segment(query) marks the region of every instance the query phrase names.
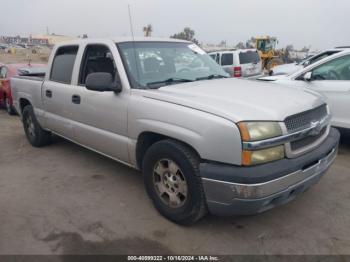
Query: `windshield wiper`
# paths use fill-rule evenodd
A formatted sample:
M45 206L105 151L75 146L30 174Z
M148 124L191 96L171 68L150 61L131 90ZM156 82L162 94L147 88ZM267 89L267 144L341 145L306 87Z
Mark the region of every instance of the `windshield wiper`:
M222 78L228 78L227 76L218 74L213 74L203 77L196 78L196 81L204 80L208 80Z
M158 81L147 83L147 85L149 88L159 88L162 86L157 86L157 85L161 85L161 84L168 85L175 83L183 83L188 82L192 82L194 81L190 79L176 78L168 78L168 79L160 81ZM156 85L155 87L152 86Z

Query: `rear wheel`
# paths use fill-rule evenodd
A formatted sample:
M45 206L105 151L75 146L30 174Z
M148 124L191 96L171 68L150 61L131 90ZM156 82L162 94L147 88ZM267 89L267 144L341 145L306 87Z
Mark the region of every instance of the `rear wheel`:
M5 100L5 106L6 110L9 115L15 115L16 113L16 112L14 108L11 104L9 98L6 97Z
M163 216L176 223L186 225L194 223L207 213L207 209L201 179L199 175L199 157L189 148L185 145L179 142L171 140L165 140L156 143L150 147L145 156L143 162L144 183L148 194L152 200L156 208Z
M24 130L27 138L30 144L35 147L42 147L51 143L51 133L42 129L35 116L34 111L32 106L28 105L23 110L22 118Z

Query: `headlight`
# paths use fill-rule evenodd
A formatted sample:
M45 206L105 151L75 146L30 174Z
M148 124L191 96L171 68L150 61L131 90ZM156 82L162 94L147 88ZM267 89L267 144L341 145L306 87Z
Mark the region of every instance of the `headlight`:
M253 151L248 151L244 150L242 154L242 164L245 166L249 166L271 162L276 160L283 159L285 155L284 154L284 146L282 145L280 146L274 147L266 149Z
M282 130L278 122L242 122L238 124L242 138L243 141L253 141L262 140L279 136L283 135L282 134Z
M251 142L263 140L275 137L282 136L283 134L282 130L278 122L242 122L238 124L241 135L243 142ZM249 150L243 150L242 155L242 164L245 166L250 166L270 162L281 159L285 157L284 149L284 145L279 145L281 146L277 146L265 149Z

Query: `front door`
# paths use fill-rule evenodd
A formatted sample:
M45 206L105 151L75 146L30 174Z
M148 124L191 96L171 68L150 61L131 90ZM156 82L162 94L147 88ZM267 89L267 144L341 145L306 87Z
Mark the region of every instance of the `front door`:
M82 60L79 77L73 91L69 108L75 114L71 117L74 121L74 140L79 143L94 150L124 162L129 162L128 149L127 124L127 105L129 94L126 89L117 94L111 91L105 92L99 92L86 89L85 84L86 79L89 74L100 72L110 73L115 78L118 74L111 50L111 48L101 44L91 44L86 46ZM117 52L115 45L114 52Z

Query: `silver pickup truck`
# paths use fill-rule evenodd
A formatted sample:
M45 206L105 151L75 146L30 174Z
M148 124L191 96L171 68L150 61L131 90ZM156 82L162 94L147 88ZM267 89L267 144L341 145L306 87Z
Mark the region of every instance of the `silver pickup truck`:
M179 224L192 224L209 212L220 215L245 215L259 213L289 201L318 181L335 159L339 140L339 132L329 126L330 116L328 107L320 96L314 93L252 81L232 79L199 47L190 42L171 39L144 38L124 39L90 39L73 41L56 45L49 60L48 69L44 79L31 77L16 77L11 80L15 108L22 118L25 133L30 143L36 147L49 145L53 133L99 153L142 171L146 189L156 208L162 215Z

